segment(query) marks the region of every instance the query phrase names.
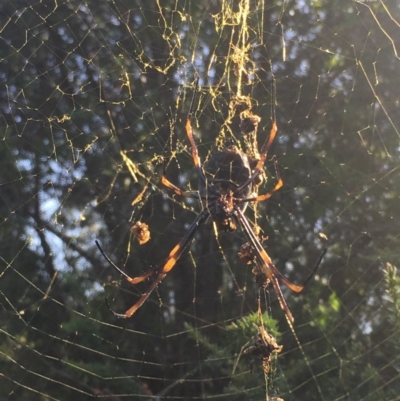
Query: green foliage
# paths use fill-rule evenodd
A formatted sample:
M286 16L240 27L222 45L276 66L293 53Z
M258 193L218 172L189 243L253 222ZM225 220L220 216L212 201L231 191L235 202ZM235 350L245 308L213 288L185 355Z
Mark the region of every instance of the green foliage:
M387 263L384 271L386 284L386 293L388 298L387 302L388 304L388 308L387 313L389 322L396 328L398 329L400 324L400 278L397 271L396 267L389 263Z
M334 324L337 319L339 315L340 307L340 302L338 297L336 293L332 292L329 297L326 303L321 303L316 307L313 315L313 319L314 323L322 329L326 329L329 324Z
M202 331L187 324L184 325L189 335L200 349L204 359L203 371L207 376L207 370L229 378L223 389L223 393L227 394L234 399L240 399L242 393L247 388L253 389L246 393L249 400L256 400L262 398L265 391L264 384L265 378L261 358L248 355L242 352L250 345L252 341L258 337L260 321L260 317L258 313L252 313L232 323L231 323L224 328L222 335L212 338L202 333ZM279 334L276 321L266 314L262 315L262 321L267 332L278 340L279 345ZM279 381L277 374L276 362L279 356L273 355L270 369L278 383ZM268 390L271 394L276 390L276 386L272 386Z

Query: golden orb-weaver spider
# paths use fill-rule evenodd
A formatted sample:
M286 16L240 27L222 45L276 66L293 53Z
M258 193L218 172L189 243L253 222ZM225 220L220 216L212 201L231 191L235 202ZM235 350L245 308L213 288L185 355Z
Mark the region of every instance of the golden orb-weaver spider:
M218 230L227 231L235 231L238 225L247 238L246 253L242 258L255 264L255 273L261 286L272 285L277 295L280 305L290 322L294 321L280 288L279 282L283 283L294 292L301 292L320 264L325 251L321 255L314 269L303 285L298 285L290 281L280 273L263 247L257 235L252 228L244 213L249 202L261 202L268 199L283 186L283 182L277 170L277 181L274 187L267 193L258 195L259 175L262 174L268 151L277 134L277 125L274 113L269 136L262 147L259 158L255 163L251 163L250 157L236 146L232 145L214 154L203 168L194 138L191 124L195 94L192 101L185 128L187 137L190 143L193 162L199 176L199 189L197 193L183 191L168 180L164 173L160 182L177 195L199 198L202 209L179 242L171 251L162 264L137 277L131 277L119 268L105 253L97 240L96 243L101 253L114 269L118 271L131 284L136 285L155 275L154 280L149 287L134 304L123 314L112 311L115 316L121 318L129 318L139 309L158 285L173 268L194 236L199 226L211 218L215 223ZM256 127L258 121L254 119ZM195 91L197 91L198 81Z

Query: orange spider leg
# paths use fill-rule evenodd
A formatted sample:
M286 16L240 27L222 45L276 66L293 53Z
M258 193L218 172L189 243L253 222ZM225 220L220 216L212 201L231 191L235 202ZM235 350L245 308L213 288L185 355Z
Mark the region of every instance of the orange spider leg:
M261 172L264 165L267 157L268 151L276 136L277 132L277 124L275 118L272 122L272 125L268 139L265 142L261 150L260 155L260 159L257 163L255 168L252 174L237 190L237 192L239 192L249 185L252 181L253 182L260 172Z
M305 287L308 282L313 276L321 261L326 252L326 249L324 249L319 258L315 267L312 272L306 280L302 285L298 285L290 281L281 273L278 270L272 262L268 254L267 254L263 248L261 254L266 265L263 265L262 272L267 275L268 279L272 284L276 293L281 307L284 311L291 323L293 323L294 319L289 309L285 299L283 295L279 285L279 281L284 283L288 288L297 293L303 291Z
M193 160L196 168L199 170L201 169L201 165L200 156L199 158L197 147L194 140L192 127L191 124L191 118L192 114L190 111L190 113L187 120L186 127L186 133L191 145L192 155Z
M270 134L268 139L264 144L261 150L260 155L260 159L257 164L255 170L253 174L257 172L258 173L262 169L266 159L268 151L276 136L277 132L277 124L275 119L272 123L272 128L271 126Z
M132 278L115 265L109 258L102 249L97 240L96 243L100 251L107 261L130 283L135 285L145 280L154 274L158 275L147 291L143 293L137 302L123 314L117 313L110 309L115 316L121 318L130 318L142 305L145 302L152 292L157 286L173 268L178 260L181 256L184 250L193 237L198 227L208 216L208 211L203 211L198 215L189 228L184 236L174 248L173 248L164 262L161 268L152 269L144 274L140 276Z
M166 187L169 189L173 190L177 195L181 195L182 196L184 195L184 191L183 191L172 183L163 175L161 179L161 183Z
M283 180L279 177L278 176L278 181L275 185L273 189L265 194L259 195L254 197L242 199L235 199L239 202L257 202L264 201L268 199L277 191L283 186Z
M197 146L194 139L192 126L191 123L196 95L198 89L199 83L199 78L196 78L195 88L188 115L185 127L186 133L191 146L191 153L194 165L198 171L199 175L205 183L205 178L200 159L198 152ZM172 190L177 194L183 196L190 196L195 197L197 196L190 191L183 191L168 180L165 176L165 170L161 180L163 185Z
M196 94L199 84L199 78L197 78L196 81L195 88L187 119L186 125L185 127L187 136L191 145L192 156L195 167L197 168L201 176L204 177L204 174L201 168L201 163L200 158L198 154L198 150L194 139L191 123Z
M297 293L301 292L305 287L305 286L314 274L320 263L327 249L323 251L315 267L310 275L302 285L297 285L289 280L277 269L269 256L262 246L259 240L251 228L248 222L240 208L236 206L235 210L236 214L235 215L244 232L254 249L257 260L256 263L258 267L268 280L273 286L278 298L281 307L284 311L290 322L293 323L294 319L288 307L279 285L279 281L285 284L288 288Z
M167 188L173 191L178 195L186 197L197 198L198 200L199 196L199 195L197 191L184 191L179 188L172 183L163 175L161 179L161 183Z
M274 288L275 292L277 295L278 300L282 310L284 311L289 321L292 323L294 322L294 319L292 314L287 304L280 287L278 279L276 277L272 277L272 280L270 280Z
M133 278L129 276L116 265L107 255L103 250L98 241L96 239L95 242L98 248L103 256L112 267L116 270L122 275L123 275L128 282L134 285L139 283L143 281L155 273L158 270L154 269L150 270L144 274L140 276Z

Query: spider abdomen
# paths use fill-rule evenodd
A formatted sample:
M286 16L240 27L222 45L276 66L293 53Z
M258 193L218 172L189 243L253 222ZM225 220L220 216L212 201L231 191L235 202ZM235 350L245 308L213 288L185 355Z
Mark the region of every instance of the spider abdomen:
M210 190L218 192L220 194L226 194L234 190L235 196L241 198L246 198L250 196L253 191L253 184L251 183L241 190L240 193L236 193L235 191L249 179L252 173L248 156L237 147L232 145L213 155L208 162L204 165L206 184L200 180L199 186L200 194L203 196L210 193Z

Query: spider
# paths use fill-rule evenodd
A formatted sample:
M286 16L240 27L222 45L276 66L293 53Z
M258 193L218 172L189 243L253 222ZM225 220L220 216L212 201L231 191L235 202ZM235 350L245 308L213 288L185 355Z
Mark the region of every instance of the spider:
M202 208L184 235L178 243L170 252L162 264L137 277L131 277L119 268L103 251L98 241L95 242L101 253L111 266L121 274L130 284L135 285L142 282L151 277L155 277L148 289L141 296L125 313L117 313L111 310L114 315L119 318L130 318L143 304L158 285L173 268L194 236L200 225L211 220L215 223L218 230L225 231L235 231L238 225L245 235L251 250L251 256L257 268L257 275L261 276L265 284L270 283L276 292L280 305L290 322L294 321L280 288L279 282L283 283L294 292L301 292L318 267L322 256L311 274L303 285L298 285L290 281L278 271L270 257L262 246L257 234L253 230L244 213L249 202L260 202L268 199L284 185L277 169L277 181L272 189L266 193L258 196L257 192L267 155L277 133L277 124L274 111L272 117L272 124L269 135L261 149L259 158L254 165L249 157L236 146L232 145L214 154L207 163L203 166L200 159L194 137L191 123L196 92L199 86L197 81L185 127L187 137L190 143L193 162L199 177L198 192L183 191L168 180L165 175L165 170L161 180L162 184L177 195L198 198Z

